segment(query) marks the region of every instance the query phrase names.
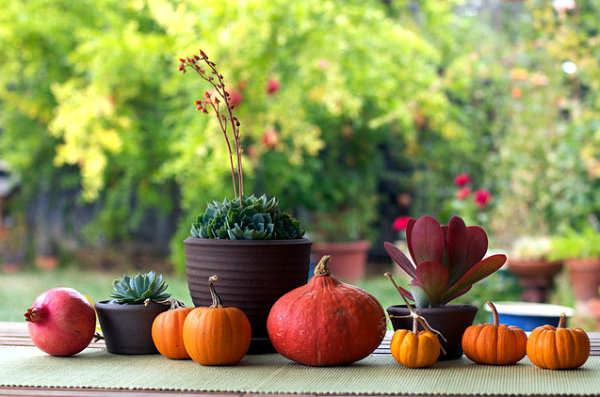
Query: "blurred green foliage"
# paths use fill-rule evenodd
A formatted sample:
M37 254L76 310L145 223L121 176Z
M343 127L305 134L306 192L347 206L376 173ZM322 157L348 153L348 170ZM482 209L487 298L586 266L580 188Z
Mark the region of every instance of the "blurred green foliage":
M178 215L179 232L172 239L173 261L180 270L183 266L181 241L188 235L191 222L205 210L207 202L232 196L226 150L214 119L195 113L193 103L208 87L199 79L177 74L177 58L192 55L201 47L217 62L228 88L238 99L237 116L242 124L247 193L277 195L283 208L295 212L315 239L343 240L375 237L382 207L404 193L413 197L409 207L397 208L398 214L435 215L445 222L461 208L447 205L455 196L453 177L468 172L474 185L487 188L494 194L484 222L499 244L519 235L557 233L569 227L579 228L600 209L600 159L594 147L599 143L600 39L594 16L600 12L600 4L582 1L574 11L555 11L550 2L539 0L515 4L488 0L477 6L466 0L438 1L376 1L342 0L199 2L188 0L69 1L63 0L6 1L0 17L0 157L8 161L24 180L23 198L37 185L81 187L81 200L97 203L101 211L85 230L90 241L116 241L130 238L149 209ZM561 69L565 60L575 63L578 72L568 75Z

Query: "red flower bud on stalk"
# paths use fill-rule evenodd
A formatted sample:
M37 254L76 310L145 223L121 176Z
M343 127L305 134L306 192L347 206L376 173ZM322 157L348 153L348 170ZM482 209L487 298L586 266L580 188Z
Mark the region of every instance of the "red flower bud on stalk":
M214 90L212 94L207 91L203 92L207 101L198 100L194 102L196 106L196 110L205 113L209 113L207 109L208 105L212 108L214 112L225 139L229 153L229 157L233 183L234 195L241 200L243 195L243 179L240 136L239 130L240 122L233 114L234 105L230 99L223 82L223 75L219 74L216 68L216 64L208 59L208 55L199 49L199 55L194 55L185 59L179 58L180 64L178 70L185 74L188 66L196 71L200 77L213 86ZM205 70L200 67L196 61L202 60L208 67L212 74L218 77L217 83L213 76L207 76ZM227 132L229 124L231 127L231 134L233 137L235 146L233 149ZM224 102L226 109L224 113L219 112L220 102ZM236 158L236 166L233 164L234 150Z

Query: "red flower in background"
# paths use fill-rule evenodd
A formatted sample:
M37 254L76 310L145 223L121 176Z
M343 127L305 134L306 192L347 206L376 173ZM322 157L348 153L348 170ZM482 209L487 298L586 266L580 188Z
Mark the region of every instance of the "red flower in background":
M278 131L274 129L267 129L263 134L261 140L263 144L267 147L271 149L273 149L276 147L280 140L280 136Z
M468 174L464 173L458 175L454 178L454 182L456 186L463 186L469 183L470 181L470 177Z
M280 81L274 78L270 78L267 82L267 93L268 95L272 95L276 93L279 90L280 86Z
M235 107L236 107L243 101L243 97L241 93L241 92L234 90L229 90L228 92L229 96L230 104Z
M487 190L483 189L480 189L474 192L474 201L477 206L481 208L485 207L489 202L492 197L491 193Z
M518 87L514 87L511 91L511 93L512 97L516 99L520 99L522 95L522 90Z
M461 200L465 199L467 197L471 194L471 188L467 187L463 187L459 189L458 189L455 195L456 199Z
M394 230L398 232L406 229L410 217L406 216L400 216L395 219L392 226Z

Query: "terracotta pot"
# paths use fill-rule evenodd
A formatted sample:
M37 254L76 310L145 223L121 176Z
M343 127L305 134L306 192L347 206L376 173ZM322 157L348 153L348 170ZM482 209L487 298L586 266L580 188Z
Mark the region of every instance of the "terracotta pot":
M600 258L595 258L591 259L569 259L565 261L565 263L569 271L571 280L576 298L579 301L586 301L594 297L598 297L598 289L600 286Z
M600 332L600 298L591 298L588 305L589 312L591 317L595 318L596 322L596 330Z
M224 306L238 307L247 315L252 327L252 340L249 353L264 353L275 352L270 342L266 328L267 317L273 304L283 295L293 289L305 284L308 279L308 272L310 261L310 250L312 242L308 239L284 240L224 240L204 239L189 237L184 242L186 262L186 272L190 293L195 306L210 306L211 300L208 285L208 278L215 274L219 276L219 281L215 283L215 287L222 300Z
M35 259L35 264L37 268L48 271L53 270L57 268L59 264L59 259L57 256L53 255L38 255Z
M99 301L94 305L96 310L108 352L115 354L126 354L130 355L149 354L157 354L158 352L152 340L151 331L152 324L157 315L169 309L171 305L168 303L161 304L151 303L147 306L143 304L124 304L110 303L110 301Z
M474 306L468 305L449 304L436 308L416 309L424 317L432 328L440 332L446 338L446 342L440 337L440 342L446 351L446 355L440 353L439 361L446 360L451 360L461 358L463 354L462 347L462 337L464 332L473 322L478 309ZM391 306L386 309L390 317L394 330L401 329L413 330L413 320L410 318L395 318L391 316L408 316L410 313L406 305ZM419 330L424 329L419 323Z
M521 300L525 302L543 303L547 301L547 294L553 284L554 276L562 270L563 264L561 261L548 261L544 259L509 259L508 264L508 270L517 277L520 285L523 289L521 296Z
M332 274L342 281L347 282L355 282L361 280L364 276L366 268L367 254L370 245L369 241L362 240L350 242L326 242L314 243L312 248L313 262L317 264L323 255L330 255L331 259L329 263L329 267Z

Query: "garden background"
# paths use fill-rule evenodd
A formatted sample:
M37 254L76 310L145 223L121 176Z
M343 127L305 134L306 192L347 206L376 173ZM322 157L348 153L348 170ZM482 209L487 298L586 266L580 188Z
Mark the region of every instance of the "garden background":
M58 284L84 285L95 300L107 297L111 279L125 272L156 269L169 274L177 296L186 299L182 240L188 236L191 223L209 201L231 195L231 175L216 121L195 112L194 102L208 88L202 81L178 73L178 58L204 49L217 63L237 108L245 150L246 192L277 194L283 208L300 218L313 241L367 239L371 242L369 278L358 284L374 293L384 305L398 303L396 293L379 274L392 265L383 248L383 242L401 239L402 229L394 221L403 216L433 215L445 224L453 214L487 229L492 249L508 251L518 243L549 236L558 240L544 253L559 259L576 256L600 256L598 217L600 210L600 64L599 1L404 0L200 1L137 0L25 1L6 0L0 18L0 91L1 299L16 310L0 309L0 320L17 320L39 292ZM501 271L470 297L480 304L488 299L519 299L517 279ZM574 299L566 274L561 274L550 300L573 307ZM526 247L541 252L533 242Z

